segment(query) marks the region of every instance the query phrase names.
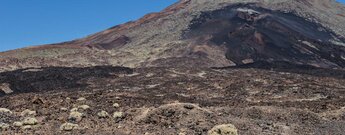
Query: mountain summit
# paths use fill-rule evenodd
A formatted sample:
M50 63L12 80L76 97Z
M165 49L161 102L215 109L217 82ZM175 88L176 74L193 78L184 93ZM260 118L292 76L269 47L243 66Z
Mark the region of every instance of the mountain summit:
M1 66L3 70L16 69L22 67L63 66L117 65L133 67L164 66L193 66L216 67L234 66L258 62L271 62L282 61L297 64L309 65L327 68L340 68L345 67L345 6L332 0L218 0L214 1L202 0L182 0L158 13L149 14L138 20L119 25L84 38L62 43L20 49L1 53Z

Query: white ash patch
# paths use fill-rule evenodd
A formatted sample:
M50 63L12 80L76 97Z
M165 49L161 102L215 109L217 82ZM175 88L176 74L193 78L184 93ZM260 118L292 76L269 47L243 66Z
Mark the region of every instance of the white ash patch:
M247 13L251 15L255 14L259 14L261 13L252 9L244 8L239 8L237 9L236 10L236 11L241 12Z

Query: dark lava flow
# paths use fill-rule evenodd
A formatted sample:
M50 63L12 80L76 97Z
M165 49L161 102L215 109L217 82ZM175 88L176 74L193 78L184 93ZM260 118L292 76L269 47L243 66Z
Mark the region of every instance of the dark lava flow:
M88 67L84 68L72 67L51 67L35 69L23 69L7 72L0 73L0 83L6 83L10 84L10 88L15 92L13 94L19 93L38 92L43 92L55 90L75 89L79 90L83 90L90 84L84 83L90 80L95 80L101 82L102 78L116 78L118 74L132 74L134 70L129 68L123 67L101 66L97 66L95 67ZM2 91L0 91L0 96L7 95Z
M330 68L337 67L345 67L345 60L341 57L345 55L345 47L336 45L335 45L329 41L337 35L318 24L313 23L295 15L294 13L287 13L265 9L258 7L253 4L238 4L240 5L231 6L215 11L202 13L198 18L194 19L190 25L188 30L183 35L184 39L197 39L198 42L202 42L211 45L226 46L227 50L226 54L226 58L234 62L238 65L248 64L244 60L257 61L285 61L297 64L313 65L313 66Z

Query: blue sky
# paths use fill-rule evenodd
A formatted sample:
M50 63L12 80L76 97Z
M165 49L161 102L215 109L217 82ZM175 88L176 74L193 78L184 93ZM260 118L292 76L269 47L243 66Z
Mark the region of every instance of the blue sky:
M83 37L103 30L122 23L137 19L150 12L157 12L174 3L178 0L0 0L0 51L10 50L27 46L61 42Z
M66 41L84 37L111 27L128 21L135 20L150 12L157 12L178 1L179 0L0 0L0 51L10 50L27 46L54 43ZM345 0L339 0L344 3L345 3Z

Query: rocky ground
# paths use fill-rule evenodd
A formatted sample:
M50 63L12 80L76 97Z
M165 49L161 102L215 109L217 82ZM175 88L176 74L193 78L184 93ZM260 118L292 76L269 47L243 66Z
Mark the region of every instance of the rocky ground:
M320 69L308 67L300 67L268 66L276 68L266 69L258 64L245 67L216 69L206 68L140 68L134 69L119 67L60 68L25 69L8 72L0 73L1 94L0 101L0 126L1 134L115 134L175 135L208 134L212 135L223 134L256 134L286 134L290 135L299 134L326 134L339 135L345 133L345 72L341 70Z

